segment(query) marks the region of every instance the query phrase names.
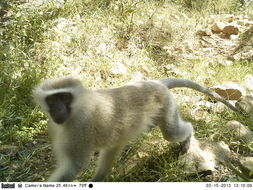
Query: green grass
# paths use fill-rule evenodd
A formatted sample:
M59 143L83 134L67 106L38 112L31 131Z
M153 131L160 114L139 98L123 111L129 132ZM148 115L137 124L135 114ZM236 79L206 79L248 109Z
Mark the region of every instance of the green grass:
M241 4L239 0L217 0L213 1L203 0L184 0L168 2L164 1L136 1L128 0L112 1L67 0L69 1L52 0L41 4L39 0L28 3L24 1L9 1L5 0L0 2L0 17L0 150L3 154L0 159L0 178L4 181L44 181L54 168L54 161L46 132L47 120L45 116L33 102L31 92L35 85L40 81L49 78L66 75L71 75L81 79L90 88L100 88L115 87L134 79L136 75L141 76L143 80L165 77L179 77L191 79L206 86L211 86L225 82L232 81L242 85L245 75L253 73L252 61L240 60L230 66L224 66L217 60L210 61L207 55L202 54L198 57L186 58L193 51L202 51L198 43L197 31L208 28L213 21L211 16L218 20L225 14L231 13L236 14L250 14L251 5ZM200 176L190 177L182 173L182 167L177 162L177 151L174 145L164 141L159 130L153 130L152 133L146 134L128 146L117 162L107 181L199 181L212 180ZM222 137L223 127L226 122L233 119L237 120L253 129L251 119L228 112L217 113L213 112L209 113L202 110L201 119L197 119L190 113L195 106L193 102L184 102L179 98L180 107L184 117L193 122L197 137L205 139L225 140L229 145L230 137ZM121 63L126 67L127 73L121 76L113 75L111 71L115 63ZM94 172L96 156L94 156L90 169L80 175L79 180L88 180ZM232 145L233 149L239 149L246 153L252 151L252 145ZM195 97L195 92L184 90L175 90L174 92ZM246 38L249 34L245 34L240 37L243 44ZM2 148L7 145L14 148ZM125 169L121 169L123 164Z

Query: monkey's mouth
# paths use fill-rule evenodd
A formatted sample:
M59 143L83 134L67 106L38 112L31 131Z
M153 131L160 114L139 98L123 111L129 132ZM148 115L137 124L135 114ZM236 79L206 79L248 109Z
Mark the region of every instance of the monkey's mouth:
M52 115L50 111L50 114L53 120L56 124L61 124L65 123L67 119L69 114L65 111L58 110L58 111L53 113Z

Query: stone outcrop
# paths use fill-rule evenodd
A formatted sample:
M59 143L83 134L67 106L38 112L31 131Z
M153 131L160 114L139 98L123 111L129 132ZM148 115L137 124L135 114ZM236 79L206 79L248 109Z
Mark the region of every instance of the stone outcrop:
M247 95L248 96L243 96L237 101L235 105L237 105L235 106L244 112L249 114L252 113L253 113L253 96Z
M217 85L210 88L221 96L228 100L239 100L239 98L246 94L245 90L237 84L235 83L230 82L228 83L223 84L221 85Z

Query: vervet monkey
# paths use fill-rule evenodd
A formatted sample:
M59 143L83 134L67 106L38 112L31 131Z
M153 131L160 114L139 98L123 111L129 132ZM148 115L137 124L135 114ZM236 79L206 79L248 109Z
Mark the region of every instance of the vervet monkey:
M116 156L127 142L135 138L141 133L148 130L149 126L159 126L165 139L172 142L181 142L186 145L193 134L193 128L190 122L184 121L179 114L176 102L168 89L179 87L188 87L204 93L222 102L234 111L238 111L235 107L214 92L189 80L171 78L158 80L142 81L131 83L121 87L115 88L92 90L87 89L79 80L68 77L63 77L42 82L33 92L35 100L49 116L49 133L53 142L53 147L57 161L57 168L51 176L48 181L72 181L82 168L86 166L89 160L89 156L93 150L100 150L97 173L91 181L101 181L110 171L114 160Z

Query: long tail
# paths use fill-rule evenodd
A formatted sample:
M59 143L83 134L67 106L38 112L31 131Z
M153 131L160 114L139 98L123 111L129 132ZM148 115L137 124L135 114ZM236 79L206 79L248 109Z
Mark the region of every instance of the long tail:
M239 112L239 111L236 107L231 104L226 100L215 92L206 87L200 85L192 81L187 79L169 78L163 78L165 79L160 79L159 81L170 89L181 87L183 87L190 88L203 93L207 95L208 95L216 100L221 102L234 111Z

